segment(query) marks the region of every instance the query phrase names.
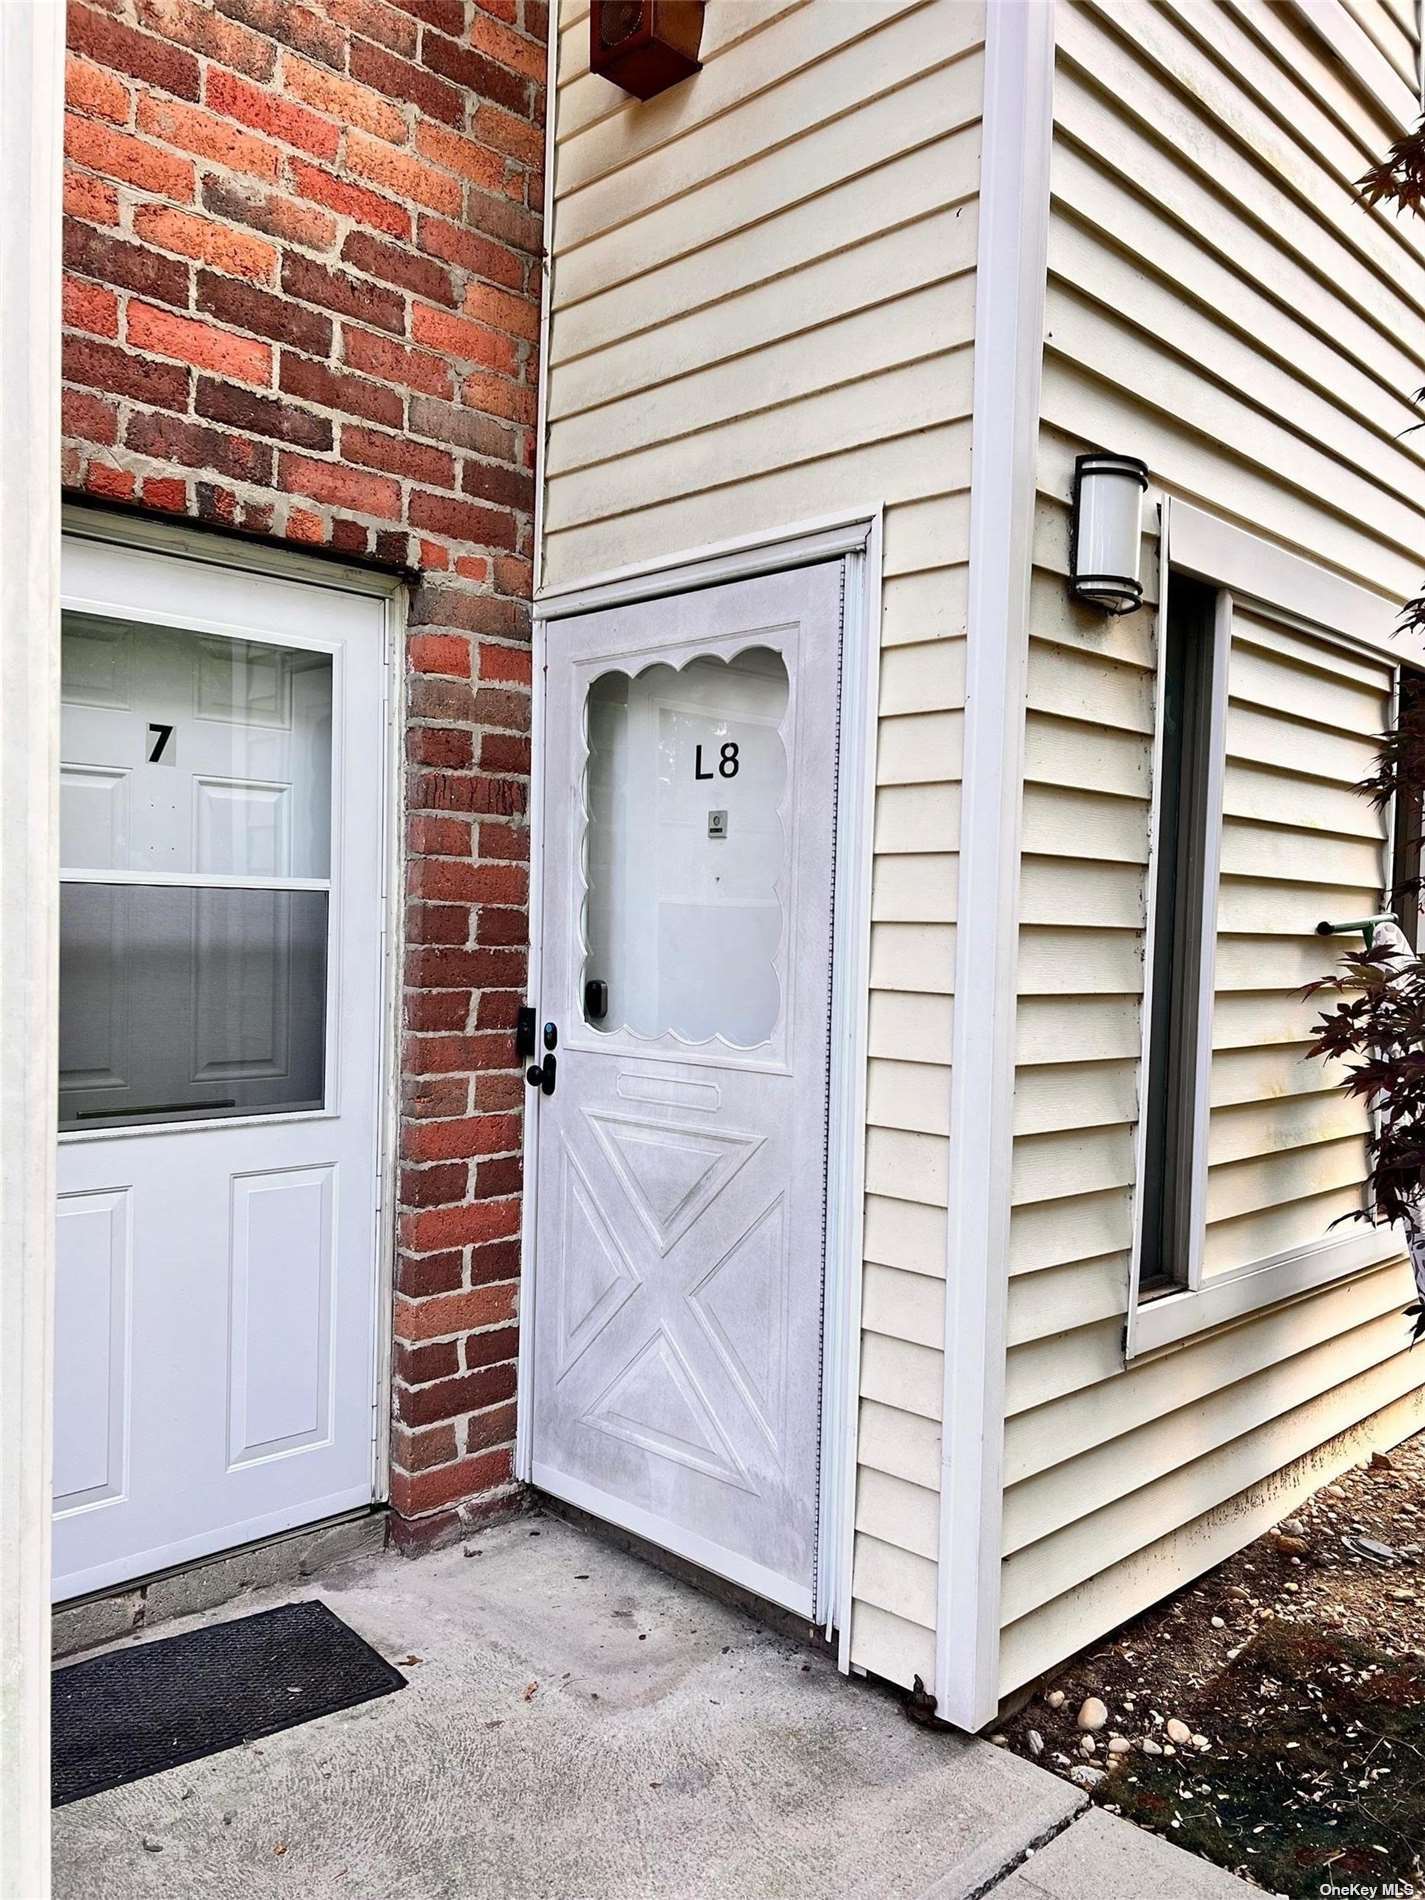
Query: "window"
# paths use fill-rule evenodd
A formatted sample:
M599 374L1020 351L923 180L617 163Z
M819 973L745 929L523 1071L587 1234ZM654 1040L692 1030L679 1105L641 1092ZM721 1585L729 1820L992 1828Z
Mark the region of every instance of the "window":
M1168 512L1173 556L1160 626L1153 826L1146 935L1128 1355L1151 1351L1389 1258L1401 1250L1397 1236L1345 1218L1363 1207L1368 1114L1327 1065L1307 1054L1319 1008L1301 992L1361 936L1318 934L1322 922L1351 926L1381 911L1383 893L1417 878L1420 811L1391 823L1357 788L1371 771L1402 659L1387 606L1355 585L1181 504ZM1425 691L1425 672L1405 678L1401 692Z

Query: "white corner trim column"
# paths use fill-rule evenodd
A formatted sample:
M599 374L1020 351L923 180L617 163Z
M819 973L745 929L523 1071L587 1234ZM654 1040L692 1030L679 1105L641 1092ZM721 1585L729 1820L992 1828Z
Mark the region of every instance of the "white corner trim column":
M59 0L11 0L0 7L0 441L0 1900L41 1900L50 1893L49 1781L51 1325L56 1094L57 794L59 632L60 216L65 10Z
M1034 519L1047 258L1054 37L1053 0L987 0L973 397L965 735L952 1057L943 1420L935 1680L939 1716L966 1730L979 1729L997 1709L1008 1238L1013 1132L1019 871L1030 570Z

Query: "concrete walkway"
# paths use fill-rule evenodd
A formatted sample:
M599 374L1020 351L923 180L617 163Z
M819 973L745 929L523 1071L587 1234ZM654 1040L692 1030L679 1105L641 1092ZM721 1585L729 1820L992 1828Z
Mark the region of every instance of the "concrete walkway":
M365 1556L297 1585L269 1589L131 1640L146 1641L297 1598L320 1597L409 1677L406 1691L56 1811L54 1891L59 1900L138 1900L142 1896L250 1900L281 1894L307 1900L868 1900L1057 1900L1090 1892L1099 1900L1227 1900L1244 1885L1103 1813L1086 1812L1078 1792L1035 1766L985 1744L911 1726L889 1694L837 1675L829 1663L633 1558L550 1517L518 1520L458 1548L417 1561Z

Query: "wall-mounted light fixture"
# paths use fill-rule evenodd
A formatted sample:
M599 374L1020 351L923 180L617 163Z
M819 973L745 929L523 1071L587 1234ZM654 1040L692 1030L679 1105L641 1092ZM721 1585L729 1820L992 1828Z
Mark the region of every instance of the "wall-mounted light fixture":
M1141 605L1143 590L1140 576L1142 499L1148 485L1148 467L1138 458L1102 452L1080 455L1075 462L1071 527L1071 591L1078 598L1116 615L1131 612Z
M590 0L590 69L639 98L647 101L700 70L699 52L705 0Z

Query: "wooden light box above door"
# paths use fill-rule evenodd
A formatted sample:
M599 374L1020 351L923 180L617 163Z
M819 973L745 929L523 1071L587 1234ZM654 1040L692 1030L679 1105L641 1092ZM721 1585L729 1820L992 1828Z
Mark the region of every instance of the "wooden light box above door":
M593 0L590 13L590 69L643 100L648 100L700 70L699 52L705 0Z

